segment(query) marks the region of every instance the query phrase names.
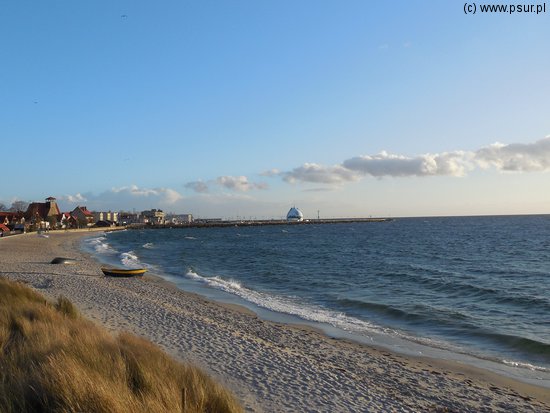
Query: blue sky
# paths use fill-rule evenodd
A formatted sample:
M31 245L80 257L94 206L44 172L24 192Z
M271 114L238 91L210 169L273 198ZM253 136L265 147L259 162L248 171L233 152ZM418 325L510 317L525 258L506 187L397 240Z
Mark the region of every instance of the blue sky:
M2 145L4 178L0 187L0 201L8 205L15 200L37 201L53 194L65 210L81 204L99 210L160 208L202 217L281 217L294 203L308 216L384 216L550 213L550 13L535 15L464 14L461 1L341 1L170 1L131 1L112 2L30 1L0 2L0 141Z

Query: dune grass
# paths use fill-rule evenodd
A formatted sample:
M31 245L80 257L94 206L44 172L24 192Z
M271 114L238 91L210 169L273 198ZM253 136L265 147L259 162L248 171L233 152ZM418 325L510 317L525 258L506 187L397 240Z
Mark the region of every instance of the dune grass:
M242 412L241 408L233 396L224 388L198 369L175 361L150 342L126 333L115 336L80 316L76 308L65 298L59 298L56 303L49 303L40 295L24 285L0 278L0 413L37 412L95 412L99 413L156 412Z

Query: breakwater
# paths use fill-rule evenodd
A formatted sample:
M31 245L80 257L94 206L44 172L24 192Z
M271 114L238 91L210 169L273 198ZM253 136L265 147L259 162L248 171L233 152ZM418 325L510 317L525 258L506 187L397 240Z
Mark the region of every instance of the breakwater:
M277 225L307 225L356 223L373 222L388 222L394 220L391 218L335 218L333 219L317 219L298 221L276 220L230 220L226 221L218 220L196 220L190 223L184 223L146 224L142 223L136 224L128 224L127 229L146 229L187 228L230 227L274 226Z

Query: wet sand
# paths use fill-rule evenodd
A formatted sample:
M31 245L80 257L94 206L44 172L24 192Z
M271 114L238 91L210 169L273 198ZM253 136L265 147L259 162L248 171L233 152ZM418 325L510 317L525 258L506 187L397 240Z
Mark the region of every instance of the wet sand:
M231 389L249 412L415 412L424 411L491 412L495 411L550 412L550 390L499 376L487 371L447 361L409 357L343 340L332 339L312 329L264 321L241 307L214 303L194 294L181 291L173 285L151 276L133 279L116 279L103 277L99 263L78 248L82 237L89 235L88 231L79 233L65 232L51 232L48 239L32 234L0 238L1 267L0 276L24 282L52 299L62 295L70 299L85 316L115 332L125 330L147 338L181 360L194 363L207 371ZM49 261L58 256L77 259L75 263L52 265Z

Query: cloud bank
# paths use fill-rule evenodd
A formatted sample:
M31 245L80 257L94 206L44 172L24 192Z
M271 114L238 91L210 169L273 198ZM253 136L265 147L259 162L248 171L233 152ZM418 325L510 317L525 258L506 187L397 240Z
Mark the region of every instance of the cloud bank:
M509 144L495 143L481 148L475 151L459 151L425 154L413 156L394 154L383 151L375 155L361 155L349 158L339 164L327 166L315 163L307 163L287 171L272 169L261 174L265 177L278 177L288 183L309 183L317 186L309 191L320 191L334 189L347 183L358 181L366 177L382 178L391 177L399 178L440 176L463 177L473 170L493 168L498 171L523 173L550 171L550 136L532 143L517 143ZM126 207L147 209L153 207L170 208L182 205L183 197L177 190L164 187L148 188L131 185L111 189L98 195L91 193L79 193L58 197L62 201L73 206L85 204L92 208L104 209ZM209 181L198 180L186 183L184 187L200 194L206 195L214 188L225 190L227 195L244 196L252 191L269 189L265 182L254 182L245 176L224 175Z
M217 178L217 183L221 186L228 189L241 192L245 192L254 189L258 189L260 190L267 189L267 184L263 183L257 183L249 182L247 176L222 176Z
M204 182L199 180L200 181L195 181L189 182L184 185L185 187L194 191L198 193L207 193L209 190L208 184Z
M215 185L224 189L236 192L247 192L253 190L264 190L268 189L268 184L263 182L250 182L246 176L221 176L212 181L206 182L201 180L188 182L183 186L198 193L206 193L210 192L210 188Z
M537 172L550 170L550 137L528 144L510 144L508 145L497 143L481 149L476 152L476 160L481 167L494 167L499 170L521 172Z
M285 182L294 183L298 181L329 184L341 184L345 182L354 181L358 180L360 176L357 172L342 165L329 166L325 166L313 163L307 163L299 167L293 169L292 171L279 173Z
M109 210L130 209L134 208L145 209L162 207L163 208L169 208L178 204L184 197L176 191L170 188L144 188L133 185L109 189L99 194L88 192L84 194L78 193L74 195L65 195L59 198L64 207L71 209L78 205L86 205L89 209L104 210Z
M478 168L486 169L492 167L499 171L532 172L550 171L550 136L533 143L525 144L506 144L496 143L475 151L459 151L427 154L411 157L388 153L384 151L376 155L363 155L344 160L340 165L326 166L313 163L307 163L290 171L276 173L285 181L290 183L303 182L322 184L335 185L356 181L367 176L379 178L388 177L412 177L445 176L462 177L472 170Z
M134 184L130 186L123 187L117 188L112 188L111 191L114 194L119 194L123 196L140 197L149 198L154 199L164 204L173 204L182 199L184 197L176 191L172 189L168 188L153 188L155 189L140 188Z
M87 198L80 193L76 193L78 194L70 195L65 195L58 198L63 201L67 201L69 203L79 204L87 201Z

